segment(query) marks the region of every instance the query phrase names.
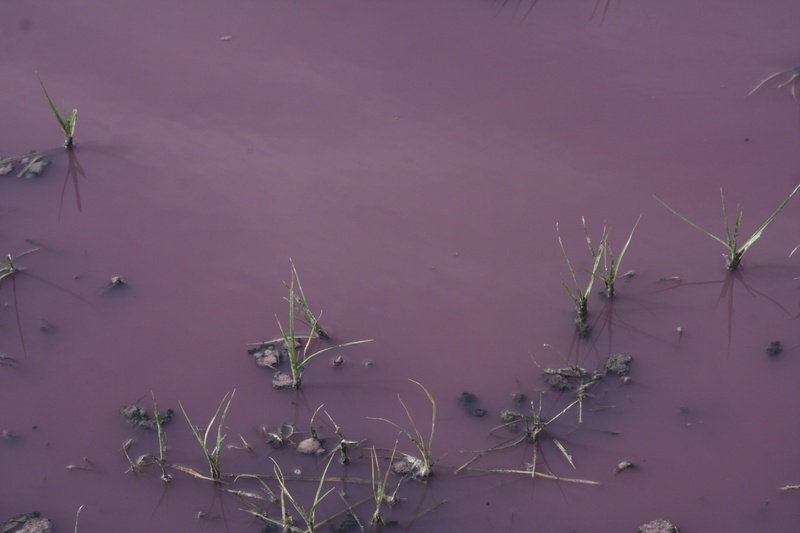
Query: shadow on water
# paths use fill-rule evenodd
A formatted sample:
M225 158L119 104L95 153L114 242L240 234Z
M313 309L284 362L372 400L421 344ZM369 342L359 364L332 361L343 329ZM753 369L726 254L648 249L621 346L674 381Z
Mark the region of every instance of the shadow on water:
M78 212L83 212L79 186L79 176L86 180L87 177L85 171L78 160L77 149L67 150L68 162L68 166L64 178L63 186L61 192L59 208L59 221L63 210L64 197L67 187L69 181L72 181L75 191L76 203Z
M786 314L789 318L796 319L799 315L792 315L791 312L776 299L755 288L744 280L742 270L737 270L731 271L726 271L723 279L719 280L715 280L694 282L684 282L680 279L668 280L675 282L672 286L656 291L657 292L672 291L681 287L700 286L711 286L721 284L715 307L723 300L727 300L727 330L728 354L732 345L732 339L735 316L734 302L735 288L738 284L752 297L756 299L760 297L770 302Z

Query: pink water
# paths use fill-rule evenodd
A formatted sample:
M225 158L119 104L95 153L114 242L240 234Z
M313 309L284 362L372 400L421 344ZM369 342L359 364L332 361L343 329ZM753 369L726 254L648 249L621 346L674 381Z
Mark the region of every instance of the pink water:
M424 384L437 400L436 475L428 484L406 483L391 514L403 531L628 531L663 515L685 531L794 531L800 521L800 492L777 490L800 481L797 326L799 259L788 254L799 241L800 200L794 199L746 256L740 278L725 272L720 246L661 207L653 194L717 234L722 232L718 189L745 208L743 231L750 235L800 180L798 107L786 87L744 96L766 75L798 65L796 2L611 2L603 19L593 0L536 4L471 0L292 2L49 2L12 0L0 5L0 73L3 103L0 156L57 146L62 138L35 79L38 71L58 106L80 109L72 159L58 151L41 179L0 178L0 253L16 255L41 242L40 250L18 261L27 270L0 283L0 352L18 361L0 368L0 426L19 438L0 441L0 521L35 509L52 518L61 532L73 528L75 511L84 504L79 531L260 531L241 500L179 472L164 486L155 469L133 476L120 447L133 436L132 456L157 451L156 436L125 426L117 409L155 394L162 409L182 404L197 425L206 425L226 391L237 390L225 424L229 444L247 438L255 453L225 449L222 471L271 474L273 457L285 470L319 475L325 462L267 447L258 428L288 422L307 432L310 414L321 404L352 440L365 440L348 470L333 464L329 474L348 477L346 501L353 505L369 495L368 447L392 448L397 432L377 416L406 424L399 393L425 433L430 405L409 377ZM546 343L593 370L613 351L633 354L632 384L605 379L585 405L583 423L570 411L549 428L575 459L574 471L548 437L542 442L539 470L601 483L592 486L510 475L453 471L480 450L500 442L489 434L516 391L534 399L545 387L537 366L563 366ZM311 304L337 341L371 338L373 343L344 350L345 365L334 370L325 355L309 367L301 392L273 391L268 374L245 353L249 343L277 336L276 313L285 321L289 257L295 261ZM611 227L611 244L619 249L640 212L643 216L622 267L638 274L621 282L612 307L593 294L589 312L596 329L588 342L575 340L572 305L559 282L568 272L554 232L558 221L569 256L587 265L580 217L598 237L604 223ZM170 462L204 469L203 457L182 416L167 426ZM524 468L534 450L523 445L476 461L475 468ZM474 392L490 415L472 419L456 405L462 391ZM548 392L542 414L554 416L568 398ZM319 515L341 511L346 503L334 492ZM131 283L122 291L102 290L115 274ZM786 350L773 360L763 352L776 339ZM240 480L227 488L257 491L259 485ZM372 512L369 502L356 509L366 525ZM639 468L614 474L623 459ZM319 431L333 438L326 417ZM658 281L680 275L682 283Z

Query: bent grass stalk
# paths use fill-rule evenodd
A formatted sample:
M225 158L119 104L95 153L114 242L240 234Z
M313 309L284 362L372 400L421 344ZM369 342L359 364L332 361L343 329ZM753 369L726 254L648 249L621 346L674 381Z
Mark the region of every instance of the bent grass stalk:
M434 463L431 452L435 429L436 415L436 404L434 399L430 392L420 383L414 380L408 379L413 383L419 386L424 392L431 404L432 408L430 433L427 441L418 428L410 412L400 396L398 398L404 410L411 425L413 432L386 418L372 418L372 419L386 422L394 426L404 433L418 450L420 457L416 457L408 454L403 454L410 467L410 471L413 477L422 480L429 478L433 475L433 467Z
M674 214L693 227L723 245L728 252L724 255L728 270L736 270L740 264L743 256L752 245L761 237L763 232L778 215L796 192L800 189L800 185L798 185L764 223L742 244L738 244L740 225L743 211L741 206L737 205L734 221L733 232L730 227L725 198L721 188L720 192L725 229L725 239L719 237L707 231L672 208L660 199L654 196L658 201Z
M179 405L196 439L200 445L206 457L210 471L210 477L205 476L190 468L174 466L179 469L200 478L210 480L216 482L220 482L222 477L220 465L221 455L224 440L226 436L222 433L225 419L232 399L235 394L235 390L230 393L226 393L216 411L214 415L201 435L199 428L192 423L181 403ZM219 419L216 429L216 436L214 448L209 448L208 439L216 420L219 415Z
M11 254L6 254L6 262L0 262L0 281L17 273L22 271L22 268L16 265L15 262L16 261L24 256L39 250L35 248L22 253L15 257L12 257Z
M43 90L49 105L61 128L64 134L65 140L63 145L67 148L72 148L77 118L77 109L73 109L69 118L65 120L57 110L48 93L40 77L37 72L37 78Z
M794 99L798 101L798 94L797 87L800 82L800 65L786 70L776 72L766 77L760 82L748 93L748 97L759 91L765 85L781 76L786 76L786 79L778 84L776 87L780 89L786 86L790 86L790 91Z

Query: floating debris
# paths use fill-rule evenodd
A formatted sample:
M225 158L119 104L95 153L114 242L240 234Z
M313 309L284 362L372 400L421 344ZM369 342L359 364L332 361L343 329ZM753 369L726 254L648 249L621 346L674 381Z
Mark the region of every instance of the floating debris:
M614 471L615 473L619 473L623 471L624 470L631 469L635 469L636 465L633 463L629 461L622 461L615 467Z
M26 157L20 160L20 162L23 166L17 176L26 179L31 179L39 176L43 173L46 166L50 164L49 160L40 155L36 155L31 157Z
M7 163L0 165L0 176L6 175L11 173L13 171L14 167L13 163Z
M667 520L660 518L658 519L644 524L639 527L639 533L679 533L679 529Z

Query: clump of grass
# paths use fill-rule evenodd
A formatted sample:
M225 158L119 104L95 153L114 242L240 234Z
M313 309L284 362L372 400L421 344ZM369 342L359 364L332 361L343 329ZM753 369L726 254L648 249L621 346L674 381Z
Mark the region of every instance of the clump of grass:
M151 395L153 400L154 412L159 444L159 456L155 459L162 472L161 479L165 482L169 482L172 478L166 467L166 451L167 447L166 434L163 427L164 417L162 413L158 411L156 400L154 394L151 390ZM169 415L171 419L172 410L170 408Z
M221 467L221 454L225 437L223 433L224 422L231 402L236 390L230 393L226 393L212 418L201 435L201 430L192 423L185 410L179 401L180 407L196 439L200 445L204 453L208 463L211 477L205 476L190 468L180 467L179 469L203 479L208 479L215 482L220 482L222 478ZM216 436L213 449L209 447L208 438L218 417L219 417L216 427Z
M558 240L572 277L572 288L567 283L561 275L562 284L567 294L574 303L576 311L576 318L575 323L581 337L587 337L589 333L590 329L587 322L588 312L588 298L591 293L595 279L599 278L600 266L603 257L605 246L605 232L596 250L594 247L586 227L585 219L582 218L586 242L593 259L592 267L589 273L589 280L585 287L579 282L572 263L569 258L564 247L560 234L558 223L556 226Z
M77 109L73 109L70 116L67 120L59 113L51 99L41 79L37 72L37 77L46 97L48 103L62 130L65 138L64 145L68 149L73 147L73 140L77 118Z
M340 348L370 342L372 339L349 342L316 350L312 350L312 343L317 340L316 327L319 320L312 315L305 316L302 309L307 309L305 298L299 285L299 281L296 276L296 271L293 264L291 281L287 286L289 293L288 299L289 307L288 325L285 330L280 320L276 317L282 338L266 342L268 344L282 339L286 350L291 370L291 386L296 389L300 387L304 372L311 361L325 353ZM303 335L297 333L295 316L298 311L303 319L312 318L308 325L311 330L311 334ZM296 281L298 285L299 293L295 289ZM304 305L297 303L302 301Z
M735 271L739 266L743 256L752 245L761 237L763 232L778 215L800 187L799 184L771 215L743 244L739 245L739 237L740 225L743 211L741 206L737 205L733 228L731 232L725 197L721 188L720 192L725 229L725 238L719 237L707 231L672 208L656 196L655 198L670 211L696 229L723 245L727 251L724 255L727 268Z
M392 465L396 473L407 473L416 479L425 480L432 476L434 463L432 456L432 445L434 437L437 410L435 400L429 391L420 383L414 380L408 380L419 386L425 393L432 407L430 432L427 440L418 428L410 412L400 396L398 398L404 410L411 425L411 431L386 418L373 418L377 420L381 420L394 426L404 433L416 448L420 456L403 454L402 465Z
M632 239L632 237L641 219L641 214L633 227L624 246L621 250L618 256L615 257L608 242L609 235L607 230L604 226L601 242L602 254L602 267L598 273L599 278L602 280L605 286L604 294L609 298L615 297L615 283L619 276L619 269L623 258ZM594 255L594 250L591 251Z

